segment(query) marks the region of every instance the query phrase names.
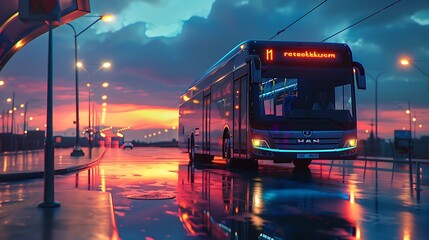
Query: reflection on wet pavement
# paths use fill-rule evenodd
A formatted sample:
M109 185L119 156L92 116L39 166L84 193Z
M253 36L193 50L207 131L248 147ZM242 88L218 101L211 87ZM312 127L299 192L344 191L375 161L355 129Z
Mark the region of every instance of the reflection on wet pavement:
M147 148L136 148L131 151L123 151L119 149L109 149L98 166L70 175L56 177L56 187L60 189L77 189L95 191L109 191L112 195L120 237L124 239L378 239L426 239L429 229L429 165L421 165L421 191L415 191L416 178L410 178L407 165L381 162L319 160L314 162L309 169L302 170L294 169L290 163L277 165L261 161L258 170L228 169L220 159L215 159L214 163L189 166L186 154L177 149ZM3 185L2 205L26 197L27 191L40 191L42 186L41 182L34 181L28 183ZM127 196L148 193L162 193L175 195L176 198L161 200L133 200ZM19 188L27 189L22 192Z

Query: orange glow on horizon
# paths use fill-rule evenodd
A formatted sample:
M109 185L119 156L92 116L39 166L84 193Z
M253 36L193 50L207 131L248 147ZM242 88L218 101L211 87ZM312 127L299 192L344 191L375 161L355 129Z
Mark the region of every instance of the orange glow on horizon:
M379 111L378 126L378 137L386 139L393 139L394 130L409 129L409 117L411 116L406 114L405 109L392 109L388 110ZM375 138L375 122L373 122L374 115L374 111L371 109L366 109L359 111L358 116L358 121L357 125L358 129L358 139L365 139L369 137L372 130ZM417 117L415 122L412 122L412 127L413 132L416 129L417 138L424 135L429 135L429 127L426 125L424 123L429 121L429 111L425 108L413 108L411 112L416 112L420 114Z
M128 126L132 126L132 130L135 131L150 129L174 129L178 124L178 109L173 107L153 106L130 104L118 104L110 103L108 111L102 112L102 108L98 108L99 112L95 114L102 127L109 126L119 127ZM75 105L72 102L68 105L62 105L54 108L54 132L64 134L67 136L73 136L75 133L75 129L76 125L73 123L76 117L75 112ZM30 108L27 112L28 122L28 130L43 129L46 122L45 113L32 117L33 113L45 110L41 109ZM81 129L85 128L87 123L88 115L88 111L80 111L80 121ZM17 124L23 125L23 119L17 120ZM143 140L143 135L141 137Z

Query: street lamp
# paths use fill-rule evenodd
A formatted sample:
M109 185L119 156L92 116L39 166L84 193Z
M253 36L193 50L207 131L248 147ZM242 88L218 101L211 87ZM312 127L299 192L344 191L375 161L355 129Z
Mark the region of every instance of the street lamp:
M428 92L429 90L429 74L424 71L413 62L416 62L408 58L401 58L400 60L400 64L404 66L408 66L410 65L412 66L426 77L428 81Z
M88 131L87 129L88 137L88 147L91 148L92 148L91 136L92 132L91 127L91 106L90 108L91 102L91 85L92 84L88 83L86 85L88 88Z
M75 73L75 87L76 109L76 118L75 122L76 126L76 143L71 154L71 156L82 156L85 154L84 153L80 146L79 141L80 132L79 127L79 94L78 85L79 87L78 80L78 63L77 42L77 37L79 36L88 29L96 23L101 20L107 22L109 22L113 20L113 16L108 14L102 16L100 16L92 23L84 29L78 33L76 31L73 25L69 23L66 24L71 27L74 33L74 46L75 50L74 51L75 59L74 63Z
M88 127L86 133L88 133L88 144L89 148L92 148L92 145L93 135L96 130L95 125L95 107L93 103L93 105L92 112L93 110L93 114L92 118L93 122L91 125L91 85L89 82L85 85L88 87ZM111 63L109 62L103 62L98 69L93 72L92 74L96 73L97 72L102 69L110 69L111 67ZM88 72L85 68L83 64L84 63L79 62L78 66ZM104 88L108 88L108 83L104 82L101 86Z
M383 72L378 73L378 75L374 79L367 71L367 75L371 77L375 82L375 138L378 142L378 80L381 74L383 74Z
M410 103L408 100L408 107L405 112L408 116L409 120L409 131L408 148L408 158L410 166L410 170L411 168L411 158L412 152L411 148L412 144L411 145L412 137L412 124L411 110Z
M24 112L23 117L24 117L23 128L23 134L26 135L27 133L27 117L26 119L28 105L30 101L31 100L28 100L24 103L26 104L21 104L21 106L19 107L24 108Z

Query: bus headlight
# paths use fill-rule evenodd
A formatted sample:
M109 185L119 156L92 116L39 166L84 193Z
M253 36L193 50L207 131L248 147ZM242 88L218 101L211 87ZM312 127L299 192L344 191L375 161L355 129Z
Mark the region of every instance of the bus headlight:
M252 143L253 147L260 148L270 148L268 144L265 140L256 139L252 139Z
M344 145L344 148L349 148L358 146L357 145L357 139L349 139L349 141L348 139Z

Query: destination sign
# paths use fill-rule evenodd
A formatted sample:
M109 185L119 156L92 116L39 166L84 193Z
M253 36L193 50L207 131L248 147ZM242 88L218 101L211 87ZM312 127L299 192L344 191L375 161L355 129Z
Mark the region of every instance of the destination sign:
M269 48L265 48L260 56L262 61L266 63L276 63L293 62L306 63L304 62L313 63L341 63L342 59L343 52L333 51L335 50L323 49L318 50L316 49L283 49Z

